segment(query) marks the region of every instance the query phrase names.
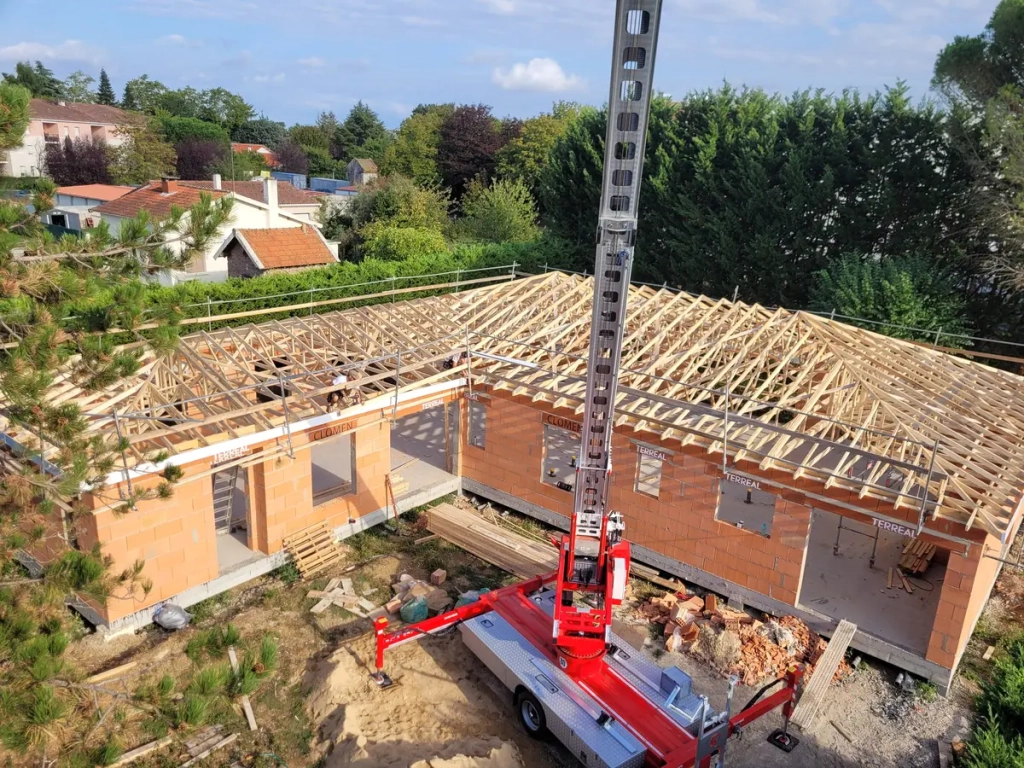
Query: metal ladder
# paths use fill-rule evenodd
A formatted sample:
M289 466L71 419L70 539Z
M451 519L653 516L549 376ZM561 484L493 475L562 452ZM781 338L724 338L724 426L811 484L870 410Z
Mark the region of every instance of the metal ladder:
M239 473L241 467L236 465L227 469L215 472L213 483L213 504L215 528L218 535L230 533L233 526L233 504Z

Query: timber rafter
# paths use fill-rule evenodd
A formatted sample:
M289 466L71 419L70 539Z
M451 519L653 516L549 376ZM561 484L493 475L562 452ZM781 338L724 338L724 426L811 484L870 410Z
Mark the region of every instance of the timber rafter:
M927 514L979 526L1001 538L1010 527L1024 486L1024 379L947 354L810 315L644 287L632 287L617 408L617 423L684 445L697 445L731 465L747 462ZM549 405L582 413L591 310L591 281L559 272L468 291L190 334L167 357L145 353L138 374L100 392L85 392L68 376L51 388L54 402L76 402L89 416L92 431L112 434L115 409L129 446L129 459L140 463L160 451L175 453L272 428L293 421L327 413L333 378L343 371L367 400L388 398L399 385L403 390L465 376L467 366L445 369L444 360L470 346L474 381ZM7 425L5 431L16 439L29 439Z

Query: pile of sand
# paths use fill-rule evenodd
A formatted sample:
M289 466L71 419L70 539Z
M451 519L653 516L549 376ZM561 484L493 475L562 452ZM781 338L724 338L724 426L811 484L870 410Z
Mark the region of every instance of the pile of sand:
M490 675L465 648L458 633L408 644L388 652L387 669L397 685L382 692L369 679L374 653L373 635L353 639L321 662L312 674L312 687L308 701L314 722L319 724L320 750L326 756L325 767L356 766L383 768L519 768L551 764L540 754L522 758L515 742L527 741L514 717L510 695Z

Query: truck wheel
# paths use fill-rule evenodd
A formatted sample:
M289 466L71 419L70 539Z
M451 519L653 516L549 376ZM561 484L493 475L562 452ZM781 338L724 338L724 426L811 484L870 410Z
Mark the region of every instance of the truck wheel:
M545 713L542 706L535 696L526 690L521 690L514 699L519 719L528 735L534 738L542 738L547 734Z

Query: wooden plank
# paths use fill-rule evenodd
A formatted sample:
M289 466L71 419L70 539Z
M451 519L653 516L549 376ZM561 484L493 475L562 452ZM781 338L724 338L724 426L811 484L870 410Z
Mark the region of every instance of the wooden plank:
M996 649L995 647L990 645L985 651L982 656L982 660L989 661L992 657Z
M84 682L90 684L106 681L119 677L137 666L139 662L132 661L102 672L98 673L87 678Z
M154 741L125 753L117 760L109 765L114 766L121 766L129 764L137 759L163 748L171 744L174 740L172 736L168 736L161 739Z
M214 752L227 746L232 743L238 738L238 734L231 734L213 745L183 764L178 768L187 768L206 758Z
M913 594L913 588L908 581L902 572L903 571L897 571L904 588L908 594Z
M223 724L218 724L200 729L193 737L185 742L186 749L193 757L199 746L208 742L212 743L221 737L218 735L224 728Z
M334 602L334 596L328 595L321 599L318 603L311 607L310 613L319 614L327 610Z
M241 700L241 704L251 731L254 732L258 730L258 728L248 695L242 695Z
M806 731L813 721L849 645L857 631L856 625L844 619L840 623L829 642L826 650L818 662L793 717L793 722Z
M343 580L340 578L332 578L325 587L324 590L326 592L330 592L337 588L341 584Z
M419 545L432 540L439 538L439 534L430 534L430 535L419 538L414 541L414 545Z
M354 589L353 580L349 578L341 578L341 588L344 593L348 595L354 595Z
M887 589L891 589L893 585L894 573L894 568L889 566L887 577Z

